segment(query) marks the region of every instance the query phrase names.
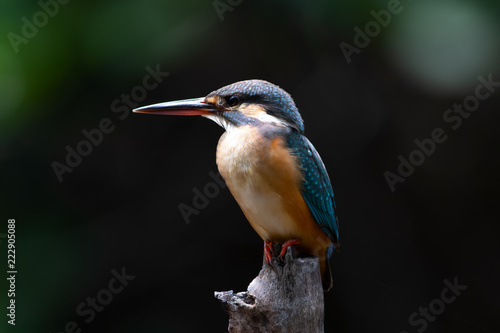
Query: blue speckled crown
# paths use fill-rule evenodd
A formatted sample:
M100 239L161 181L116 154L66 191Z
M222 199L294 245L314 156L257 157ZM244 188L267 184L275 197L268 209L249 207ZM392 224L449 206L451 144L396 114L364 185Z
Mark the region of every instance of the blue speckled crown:
M286 121L301 133L304 133L304 127L303 120L291 96L287 92L276 85L266 81L254 79L252 80L240 81L223 87L209 94L207 97L216 95L226 97L233 95L240 97L244 102L257 103L263 106L268 114L282 119Z

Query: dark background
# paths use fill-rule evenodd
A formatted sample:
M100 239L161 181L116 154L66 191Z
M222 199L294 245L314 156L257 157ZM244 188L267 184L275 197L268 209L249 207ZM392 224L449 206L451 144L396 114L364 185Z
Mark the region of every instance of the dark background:
M94 3L72 1L62 6L16 54L7 36L10 31L21 36L24 16L30 20L42 8L34 2L22 1L4 3L0 16L0 26L4 36L0 41L0 200L2 219L0 239L2 248L0 294L2 332L63 332L67 322L75 321L84 332L225 332L228 320L212 293L217 290L243 290L258 273L262 262L262 241L249 225L228 190L224 189L186 223L178 208L181 203L192 206L195 188L202 190L212 180L209 173L217 170L214 151L223 129L201 117L170 117L130 114L124 119L112 111L111 103L141 84L149 66L170 74L139 105L202 96L222 86L242 79L259 78L278 84L293 96L305 120L306 134L319 151L329 171L335 191L340 224L342 250L333 260L334 289L326 295L326 332L416 332L420 326L411 326L408 317L440 296L446 279L468 286L424 332L498 332L500 241L498 214L498 131L500 91L494 93L454 131L443 119L444 112L474 93L480 75L500 82L500 4L496 1L401 1L402 9L348 64L338 44L342 42L353 44L356 26L362 29L373 19L369 11L386 9L388 1L243 1L219 16L212 1L114 1ZM435 128L443 128L448 138L402 183L397 183L393 194L384 177L386 171L397 173L399 154L406 158L417 148L413 140L429 138ZM67 145L74 149L84 137L81 131L97 128L102 118L109 118L116 128L59 183L51 163L65 163ZM113 268L136 277L88 324L74 311L79 304L108 286ZM8 218L15 218L17 241L16 327L6 325L6 239Z

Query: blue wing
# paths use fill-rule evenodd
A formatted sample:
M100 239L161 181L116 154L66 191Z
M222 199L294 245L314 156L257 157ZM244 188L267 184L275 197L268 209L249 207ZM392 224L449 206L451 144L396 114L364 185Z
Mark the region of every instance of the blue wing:
M306 137L295 131L291 132L288 142L288 146L296 155L299 159L301 170L304 180L301 193L319 226L332 241L335 244L339 242L339 229L333 190L330 181L328 174L319 154L314 147Z

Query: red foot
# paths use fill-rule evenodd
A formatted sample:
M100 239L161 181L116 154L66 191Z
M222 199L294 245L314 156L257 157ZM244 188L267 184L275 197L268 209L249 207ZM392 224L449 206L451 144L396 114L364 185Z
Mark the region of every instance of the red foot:
M272 256L273 246L273 242L271 241L265 241L264 244L264 250L266 262L269 264L272 262Z
M301 242L301 240L299 239L289 239L291 240L287 240L284 244L283 242L282 248L280 254L280 258L282 259L286 253L286 252L288 248L289 247L293 245L300 244Z

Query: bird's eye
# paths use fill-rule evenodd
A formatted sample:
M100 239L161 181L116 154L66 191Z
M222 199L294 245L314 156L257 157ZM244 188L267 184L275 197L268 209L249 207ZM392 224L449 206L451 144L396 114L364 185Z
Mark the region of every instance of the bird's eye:
M231 96L226 99L228 105L233 107L239 104L240 104L240 99L236 96Z

